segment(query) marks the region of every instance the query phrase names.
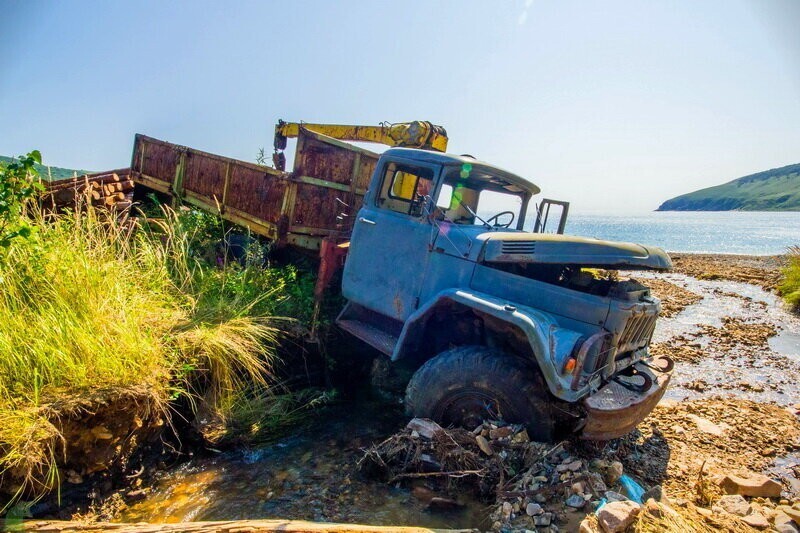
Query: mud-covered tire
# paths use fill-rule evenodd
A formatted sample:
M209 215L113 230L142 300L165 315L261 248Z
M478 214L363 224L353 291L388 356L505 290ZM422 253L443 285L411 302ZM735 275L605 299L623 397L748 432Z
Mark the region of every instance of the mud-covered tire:
M467 346L446 351L427 361L413 376L406 390L405 402L407 415L433 419L446 427L452 425L473 429L484 419L494 419L501 418L507 422L524 424L531 439L539 441L551 441L554 435L554 423L551 411L551 400L538 370L531 364L519 358L482 346Z

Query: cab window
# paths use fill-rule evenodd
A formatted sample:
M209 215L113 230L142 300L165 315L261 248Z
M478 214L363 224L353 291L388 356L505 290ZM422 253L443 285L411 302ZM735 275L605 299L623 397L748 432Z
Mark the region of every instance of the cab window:
M394 163L390 163L386 166L379 196L377 200L378 206L386 209L416 217L424 215L424 210L427 205L433 186L433 170L423 167L416 167Z

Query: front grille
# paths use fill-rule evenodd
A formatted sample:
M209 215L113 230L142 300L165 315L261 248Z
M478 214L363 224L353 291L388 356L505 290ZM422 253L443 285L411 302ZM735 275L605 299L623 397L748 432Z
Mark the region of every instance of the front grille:
M503 241L501 248L503 254L531 254L535 253L535 242L517 241Z
M646 346L649 344L655 328L657 318L657 314L640 314L630 317L617 341L617 353L620 355Z

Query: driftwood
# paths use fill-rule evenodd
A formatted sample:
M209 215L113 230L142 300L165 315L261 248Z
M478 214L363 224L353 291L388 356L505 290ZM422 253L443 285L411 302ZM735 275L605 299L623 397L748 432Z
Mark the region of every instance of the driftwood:
M178 532L201 533L363 533L371 532L384 533L466 533L474 530L450 530L397 526L379 526L351 524L322 523L288 520L245 520L194 522L162 524L131 523L85 523L70 521L52 521L30 520L17 525L0 523L0 529L11 531L46 533L100 533L107 532L130 533L167 533Z

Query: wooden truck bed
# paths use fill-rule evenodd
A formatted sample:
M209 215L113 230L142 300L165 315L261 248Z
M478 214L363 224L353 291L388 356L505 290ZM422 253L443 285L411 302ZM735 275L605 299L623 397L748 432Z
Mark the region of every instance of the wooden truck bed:
M352 228L353 221L378 160L379 154L301 128L292 172L283 172L269 167L212 154L137 134L131 164L131 177L137 185L168 195L186 204L219 214L226 220L249 228L252 232L271 239L278 247L287 245L313 252L319 251L323 237L346 237Z

